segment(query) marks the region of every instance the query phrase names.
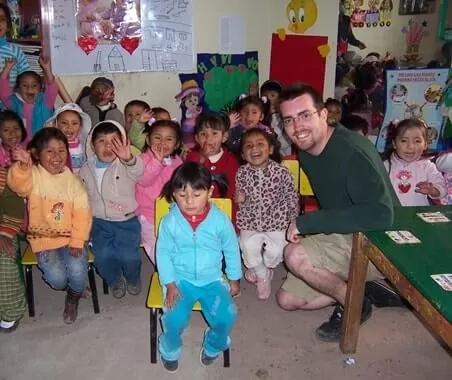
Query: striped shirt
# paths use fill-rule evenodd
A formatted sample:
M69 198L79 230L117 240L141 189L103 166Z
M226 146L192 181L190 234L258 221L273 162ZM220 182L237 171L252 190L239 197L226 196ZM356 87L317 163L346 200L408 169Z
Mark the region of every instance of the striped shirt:
M9 81L13 89L15 87L16 81L17 76L22 72L30 70L28 62L26 58L22 49L16 44L8 42L5 38L0 38L0 70L4 70L3 69L8 58L13 58L16 60L16 64L12 68L10 72Z

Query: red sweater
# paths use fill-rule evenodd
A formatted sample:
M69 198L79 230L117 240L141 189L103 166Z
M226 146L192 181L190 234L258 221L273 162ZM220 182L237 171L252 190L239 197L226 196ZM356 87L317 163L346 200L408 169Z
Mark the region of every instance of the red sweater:
M223 154L219 160L213 164L208 159L204 159L203 166L209 170L212 175L224 174L229 182L226 197L233 201L236 187L236 175L239 168L239 164L235 155L228 151L227 149L223 148ZM190 161L201 162L201 154L197 151L191 151L187 153L186 161ZM232 220L235 227L235 218L237 205L232 201ZM220 197L220 192L217 184L214 185L213 197L216 198Z

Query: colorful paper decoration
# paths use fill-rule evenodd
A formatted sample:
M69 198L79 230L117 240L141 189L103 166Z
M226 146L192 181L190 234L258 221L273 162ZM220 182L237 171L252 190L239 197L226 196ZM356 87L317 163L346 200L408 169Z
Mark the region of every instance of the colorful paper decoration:
M140 38L138 37L131 37L125 36L121 39L120 44L129 54L132 54L138 47L140 42Z
M366 8L363 1L357 2L348 2L347 7L349 13L351 13L351 21L353 27L379 27L390 26L392 22L393 0L368 0Z
M288 85L297 82L303 82L311 85L323 94L325 75L326 59L319 54L319 47L323 46L328 44L328 37L324 36L287 35L284 41L279 38L278 34L272 34L272 41L270 67L270 79L277 80L284 85Z
M94 50L95 50L98 45L98 42L96 38L92 36L82 36L78 38L77 42L80 48L88 55Z
M406 51L403 56L402 61L408 64L417 64L421 59L419 52L419 48L422 41L423 37L428 35L429 33L427 29L427 21L420 22L413 19L410 19L407 26L402 29L402 31L405 35L406 47Z
M315 24L317 20L318 14L318 10L316 2L313 0L291 0L288 4L286 8L286 15L288 19L289 23L287 29L292 32L298 34L303 34Z

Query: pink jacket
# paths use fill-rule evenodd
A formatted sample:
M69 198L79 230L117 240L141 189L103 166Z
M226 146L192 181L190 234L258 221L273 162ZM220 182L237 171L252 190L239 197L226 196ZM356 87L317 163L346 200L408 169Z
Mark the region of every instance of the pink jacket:
M169 165L165 165L157 160L151 151L148 150L140 155L140 156L144 164L145 171L143 176L136 186L136 200L138 204L137 215L143 215L148 221L152 223L154 222L155 200L159 197L162 190L167 181L169 180L174 170L183 163L179 156L175 156Z
M384 164L389 173L390 180L402 206L427 206L430 204L428 196L420 193L415 192L416 184L420 182L426 181L430 182L439 190L440 194L439 199L443 198L447 193L445 181L442 175L431 161L426 159L422 159L408 163L401 159L396 154L392 154L389 160L385 161Z

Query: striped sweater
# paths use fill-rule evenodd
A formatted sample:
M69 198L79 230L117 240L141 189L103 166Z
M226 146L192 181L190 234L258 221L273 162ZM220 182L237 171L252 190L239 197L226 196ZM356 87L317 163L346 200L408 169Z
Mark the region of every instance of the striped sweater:
M89 236L92 220L91 211L88 204L88 196L78 177L67 168L60 174L52 175L40 165L26 166L16 162L11 167L8 173L7 182L11 189L19 195L28 199L29 224L27 234L27 238L34 252L38 253L42 251L68 246L81 249Z
M7 58L13 58L16 60L16 64L12 68L10 73L9 82L12 88L16 87L15 86L17 76L22 72L30 70L29 65L25 56L22 49L17 45L13 43L8 42L4 36L0 40L0 71L2 71L4 67Z

